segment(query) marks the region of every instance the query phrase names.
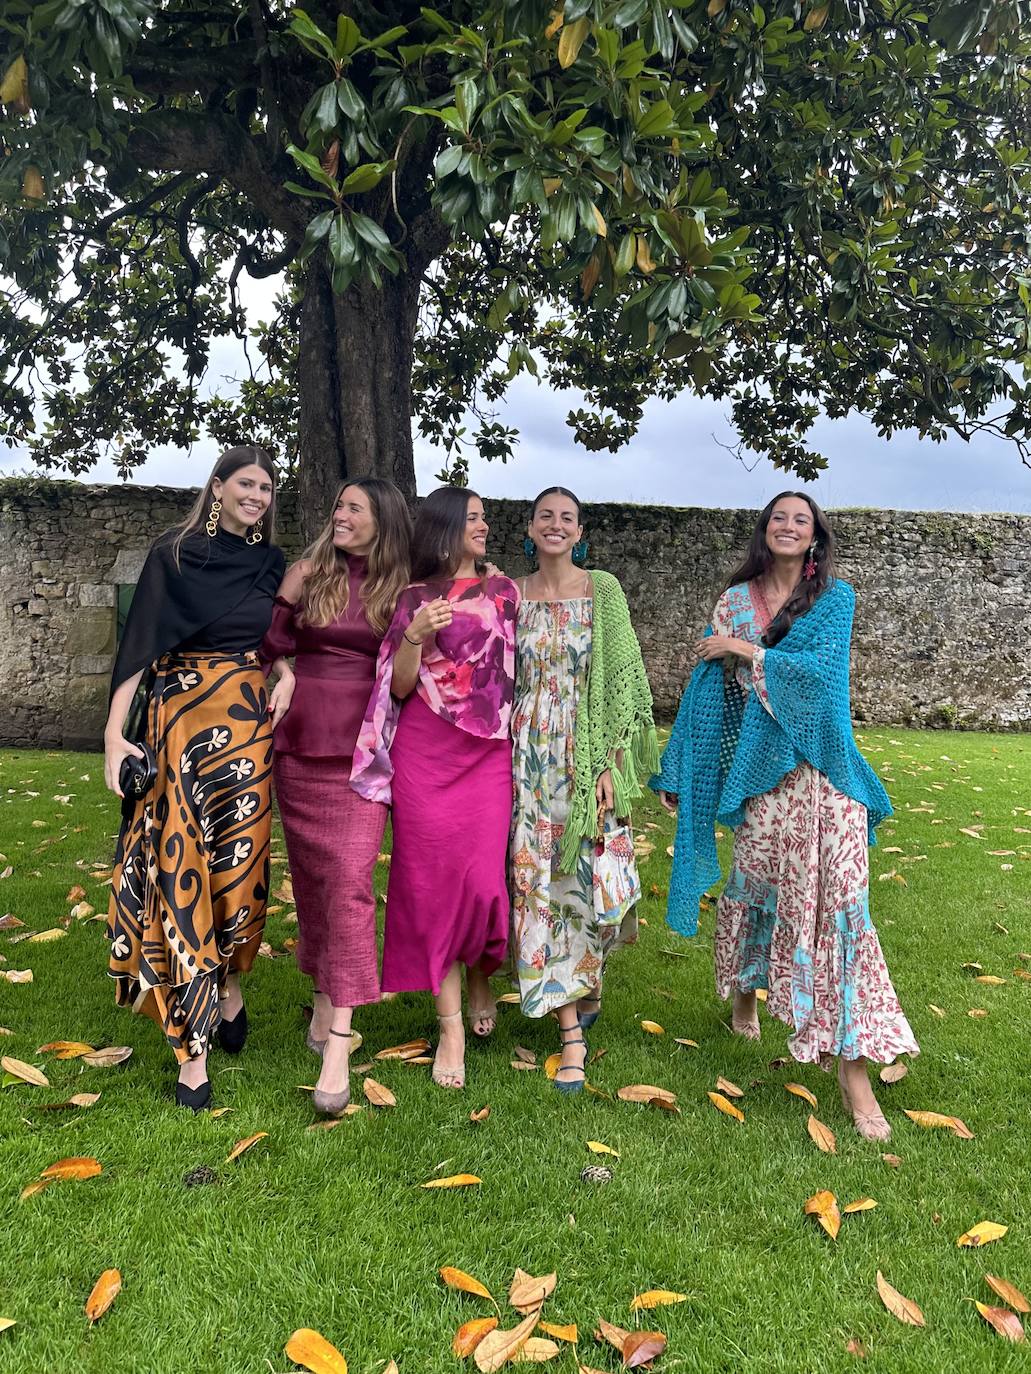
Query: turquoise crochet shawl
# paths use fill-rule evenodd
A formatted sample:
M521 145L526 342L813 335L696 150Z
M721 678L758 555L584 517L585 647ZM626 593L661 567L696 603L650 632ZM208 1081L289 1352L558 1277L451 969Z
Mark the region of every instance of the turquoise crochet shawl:
M766 793L803 761L825 774L836 789L867 808L869 843L875 843L874 828L891 813L891 804L877 776L859 751L852 736L849 687L849 659L855 595L850 584L836 579L774 648L764 650L764 673L772 715L752 690L745 695L720 660L699 663L689 682L658 772L648 785L679 796L674 856L667 908L667 923L684 936L696 933L700 898L721 876L714 831L716 821L734 828L743 822L746 799Z

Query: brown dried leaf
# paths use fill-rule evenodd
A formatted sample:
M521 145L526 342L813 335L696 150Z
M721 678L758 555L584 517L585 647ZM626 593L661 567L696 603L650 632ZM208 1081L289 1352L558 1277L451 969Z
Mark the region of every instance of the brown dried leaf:
M687 1047L695 1048L699 1048L697 1041L687 1038L674 1037L674 1043Z
M496 1305L494 1298L488 1289L478 1279L467 1273L451 1266L444 1266L439 1269L439 1275L444 1283L455 1290L464 1292L487 1299Z
M880 1081L888 1085L893 1084L899 1081L907 1075L909 1070L907 1064L900 1062L896 1062L881 1069L879 1076Z
M72 1107L85 1109L94 1105L100 1099L101 1093L82 1093L72 1095L66 1102L42 1104L36 1110L60 1110Z
M498 1326L498 1317L485 1317L471 1320L463 1324L456 1332L452 1342L452 1352L460 1358L466 1358L473 1353L481 1341Z
M610 1323L600 1318L594 1336L595 1340L608 1343L622 1355L625 1342L631 1333L627 1330Z
M717 1078L716 1084L716 1088L726 1096L731 1098L738 1099L744 1096L743 1090L731 1081L721 1076Z
M967 1013L968 1017L974 1019L985 1019L989 1014L987 1010L982 1008L970 1008Z
M616 1095L620 1100L629 1102L646 1104L657 1098L664 1098L673 1105L676 1101L676 1095L668 1090L650 1084L633 1084L618 1088Z
M517 1059L527 1064L536 1065L537 1059L535 1052L521 1045L514 1045L513 1051Z
M812 1107L816 1109L818 1105L817 1098L808 1088L803 1085L795 1083L788 1083L784 1085L785 1091L804 1100Z
M836 1138L833 1132L826 1125L810 1114L807 1121L807 1130L811 1138L821 1151L831 1154L836 1154Z
M648 1105L671 1114L681 1115L681 1108L664 1096L649 1099Z
M242 1139L236 1143L227 1157L226 1162L233 1162L256 1144L260 1140L268 1137L268 1132L261 1131Z
M479 1185L482 1181L479 1177L464 1173L445 1178L427 1181L419 1185L425 1189L450 1189L468 1186Z
M863 1359L867 1358L867 1351L862 1341L856 1338L851 1338L846 1346L846 1352L853 1355L858 1358Z
M994 986L1000 986L1006 984L1007 979L994 975L983 975L976 977L974 981L983 985Z
M515 1070L524 1071L534 1071L538 1066L534 1063L530 1063L520 1060L514 1060L510 1062L510 1067Z
M21 1192L18 1200L23 1201L43 1191L56 1180L44 1178L40 1178L28 1184Z
M530 1335L512 1362L516 1364L548 1362L560 1353L560 1346L552 1340Z
M26 1083L34 1086L49 1087L49 1081L43 1073L34 1066L11 1056L0 1056L0 1066L5 1072Z
M839 1233L841 1224L841 1215L836 1197L833 1193L827 1190L820 1190L805 1201L804 1214L815 1216L821 1226L832 1239L836 1239Z
M576 1344L578 1340L578 1330L575 1323L560 1325L542 1321L539 1326L540 1330L557 1339L572 1344Z
M894 1154L888 1153L881 1153L881 1160L893 1168L901 1167L903 1162L902 1158Z
M666 1348L667 1338L662 1332L636 1331L628 1335L623 1347L623 1362L625 1368L638 1368L661 1355Z
M66 896L66 902L73 904L85 898L87 895L84 888L79 885L73 885L70 889Z
M374 1055L374 1059L381 1060L401 1059L406 1060L425 1055L432 1048L428 1039L420 1038L384 1049Z
M879 1269L876 1276L877 1290L887 1310L902 1323L920 1327L924 1327L926 1323L921 1309L911 1300L905 1297L886 1280Z
M18 970L0 970L0 977L3 977L8 983L15 984L28 984L33 982L33 973L32 969Z
M742 1123L745 1119L743 1112L722 1093L709 1091L707 1095L712 1104L722 1113L731 1117Z
M867 1196L846 1204L842 1210L844 1214L853 1214L872 1210L878 1206L877 1201Z
M990 1221L983 1221L972 1227L957 1239L956 1246L962 1248L976 1248L1001 1239L1007 1234L1008 1226Z
M517 1269L510 1287L508 1297L510 1305L525 1316L538 1311L547 1297L553 1292L557 1282L557 1273L553 1272L544 1276L536 1277L530 1275L521 1269Z
M1031 1310L1031 1305L1021 1290L1006 1280L994 1275L985 1273L984 1277L986 1282L1007 1304L1018 1312L1028 1314Z
M941 1019L945 1019L947 1015L946 1011L934 1004L928 1004L929 1010L934 1014Z
M25 923L11 913L7 913L0 917L0 931L24 927Z
M490 1332L477 1346L474 1355L475 1364L482 1374L492 1374L517 1355L532 1333L537 1323L537 1313L533 1312L515 1327L511 1329L497 1329Z
M102 1165L93 1157L69 1157L60 1160L49 1166L40 1174L41 1179L50 1180L80 1180L98 1176L102 1171Z
M295 1363L301 1365L313 1374L348 1374L347 1364L342 1354L318 1332L309 1328L301 1328L294 1331L285 1346L285 1354Z
M65 1060L79 1057L85 1054L94 1052L94 1047L83 1042L58 1041L39 1046L36 1053L45 1053L54 1052L58 1060Z
M999 1335L1015 1343L1025 1341L1025 1332L1018 1316L1014 1313L1005 1308L990 1306L975 1300L975 1307L980 1314L996 1331Z
M134 1051L130 1046L115 1046L101 1049L81 1056L83 1063L100 1068L115 1066L128 1060Z
M122 1277L119 1269L107 1269L100 1275L86 1301L84 1310L91 1324L95 1322L108 1311L121 1289Z
M387 1088L371 1077L365 1077L363 1081L363 1092L370 1104L377 1107L386 1108L396 1107L397 1103L394 1094Z
M482 1108L472 1111L469 1118L472 1123L480 1124L489 1118L491 1111L491 1107L485 1104Z
M630 1305L630 1311L649 1310L662 1306L678 1304L687 1300L686 1295L669 1290L649 1290L634 1297Z

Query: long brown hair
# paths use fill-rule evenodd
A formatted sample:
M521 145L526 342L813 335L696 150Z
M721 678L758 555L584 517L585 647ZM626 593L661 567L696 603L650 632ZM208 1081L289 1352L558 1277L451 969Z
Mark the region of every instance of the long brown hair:
M813 517L815 548L813 558L816 565L815 575L810 578L801 577L791 595L768 627L763 637L764 646L771 647L784 638L797 618L810 610L817 599L835 581L834 536L826 515L813 499L804 492L785 491L775 496L761 512L743 560L732 572L724 585L724 589L765 576L773 566L774 557L768 547L766 537L769 523L777 503L790 497L807 502Z
M444 486L433 491L422 501L417 512L412 540L411 576L413 583L454 576L462 561L468 505L471 499L480 499L477 493L466 488Z
M375 537L368 553L368 574L360 589L360 598L369 624L377 634L384 634L393 616L398 597L409 580L409 553L412 536L412 520L403 495L392 481L368 476L345 482L338 488L326 525L303 556L310 564L301 592L299 623L320 626L328 625L344 612L348 604L349 584L346 557L333 543L335 511L343 493L351 487L366 493L376 525Z
M244 466L257 465L269 476L272 484L272 498L268 509L262 518L262 542L274 543L275 528L277 479L274 462L270 452L258 446L244 445L233 447L223 452L217 460L204 486L184 520L171 531L173 555L178 567L182 543L188 536L201 530L207 522L214 497L213 484L215 480L225 481Z

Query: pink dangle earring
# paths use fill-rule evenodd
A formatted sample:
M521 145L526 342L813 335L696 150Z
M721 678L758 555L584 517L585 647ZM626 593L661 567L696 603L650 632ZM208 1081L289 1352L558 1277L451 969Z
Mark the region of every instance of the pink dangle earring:
M807 558L803 570L803 575L806 580L811 580L816 576L817 568L815 557L817 546L815 540L808 550Z

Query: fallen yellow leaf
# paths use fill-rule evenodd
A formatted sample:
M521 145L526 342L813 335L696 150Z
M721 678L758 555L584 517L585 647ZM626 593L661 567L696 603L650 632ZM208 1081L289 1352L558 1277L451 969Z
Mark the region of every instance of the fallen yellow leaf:
M430 1043L426 1038L417 1039L384 1049L374 1055L375 1060L408 1059L424 1056L431 1047Z
M268 1136L267 1132L262 1131L256 1133L237 1142L232 1149L226 1160L227 1163L234 1161L255 1145L260 1140Z
M675 1103L676 1095L670 1091L663 1088L648 1084L633 1084L622 1087L617 1090L616 1096L623 1101L646 1104L657 1098L665 1098L671 1103Z
M58 1041L39 1046L36 1053L55 1053L57 1059L66 1060L94 1052L94 1047L83 1042Z
M709 1091L707 1095L712 1104L721 1112L743 1123L745 1119L744 1114L739 1108L720 1092Z
M498 1317L492 1317L473 1319L463 1324L456 1332L452 1342L452 1352L460 1358L466 1358L473 1353L480 1342L492 1331L498 1327Z
M131 1046L111 1046L81 1056L83 1063L93 1067L103 1068L117 1065L126 1061L134 1053Z
M449 1266L439 1268L439 1274L444 1283L451 1288L477 1296L485 1298L494 1304L495 1300L489 1290L476 1278L462 1270Z
M481 1108L472 1111L469 1118L472 1123L478 1124L487 1120L491 1113L491 1108L488 1104Z
M119 1270L114 1268L103 1271L85 1302L84 1310L92 1325L108 1311L121 1289L122 1277Z
M807 1130L811 1138L821 1151L831 1154L836 1154L836 1138L834 1134L826 1125L810 1114L807 1121Z
M634 1297L630 1305L630 1311L649 1310L662 1306L678 1304L687 1300L686 1295L669 1290L649 1290Z
M14 1319L4 1317L0 1317L0 1332L10 1329L17 1324L16 1320Z
M601 1142L588 1140L586 1143L587 1148L593 1153L598 1154L609 1155L616 1158L620 1157L619 1152Z
M561 1053L553 1053L546 1058L544 1065L544 1070L548 1078L554 1080L561 1063Z
M285 1346L285 1354L295 1363L301 1365L313 1374L348 1374L347 1364L342 1354L317 1331L309 1328L301 1328L294 1331Z
M974 1139L973 1134L959 1118L954 1117L931 1111L904 1109L904 1114L916 1124L926 1129L941 1128L948 1129L961 1138L968 1139Z
M425 1182L420 1185L423 1189L448 1189L475 1185L479 1185L482 1181L479 1177L469 1174L460 1174L446 1178L432 1180Z
M872 1210L877 1207L877 1203L873 1198L865 1197L849 1203L842 1209L844 1214L852 1214Z
M649 1020L642 1020L640 1023L641 1029L651 1034L657 1035L661 1035L665 1034L664 1028L659 1023Z
M64 937L67 933L63 928L52 928L34 934L29 937L28 943L47 943Z
M548 1362L560 1354L560 1346L552 1340L531 1335L524 1343L512 1361L516 1364Z
M795 1083L788 1083L784 1085L785 1091L804 1100L812 1107L816 1109L818 1105L817 1098L808 1088L803 1085Z
M924 1327L926 1323L921 1309L911 1300L905 1297L886 1280L879 1269L876 1276L877 1290L887 1310L902 1323L920 1327Z
M578 1330L575 1323L560 1325L542 1321L539 1326L540 1330L557 1339L575 1345L578 1340Z
M987 1284L1011 1307L1017 1311L1026 1314L1031 1312L1031 1305L1021 1290L1006 1280L994 1275L985 1273L984 1277Z
M699 1048L698 1042L691 1039L685 1038L675 1037L673 1042L686 1047Z
M102 1172L102 1165L93 1157L70 1157L59 1160L42 1171L40 1177L44 1180L82 1180L97 1176Z
M821 1226L832 1239L836 1239L840 1231L841 1215L836 1197L833 1193L827 1190L820 1190L805 1201L804 1208L805 1214L815 1216Z
M52 1184L56 1180L45 1178L40 1178L27 1185L21 1192L19 1196L20 1201L26 1200L40 1193Z
M1008 1226L988 1221L984 1221L976 1225L959 1237L956 1242L957 1247L963 1247L976 1248L1000 1239L1007 1234Z

